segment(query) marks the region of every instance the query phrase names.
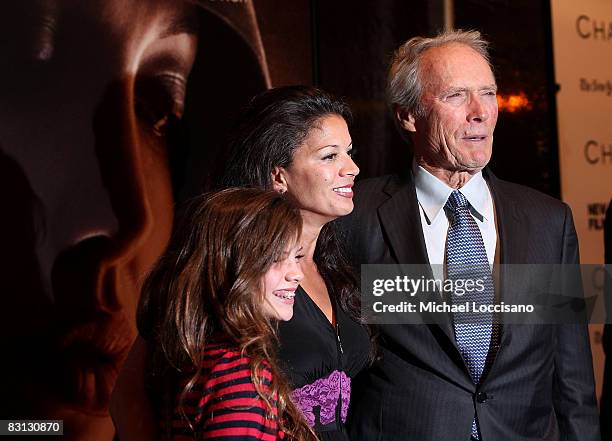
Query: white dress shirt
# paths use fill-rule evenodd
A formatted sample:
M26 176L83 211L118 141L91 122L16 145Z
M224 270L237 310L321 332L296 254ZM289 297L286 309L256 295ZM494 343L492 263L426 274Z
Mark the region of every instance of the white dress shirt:
M444 209L445 204L453 189L421 167L413 163L413 171L417 196L420 208L421 222L428 256L430 264L444 264L446 244L449 222ZM494 215L493 199L487 184L483 177L481 171L474 175L468 181L460 190L470 204L470 211L480 229L489 263L493 265L495 254L497 238Z

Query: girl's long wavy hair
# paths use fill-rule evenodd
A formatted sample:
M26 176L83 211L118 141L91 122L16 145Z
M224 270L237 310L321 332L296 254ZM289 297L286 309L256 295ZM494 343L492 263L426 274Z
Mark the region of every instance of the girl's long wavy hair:
M275 354L277 344L275 323L264 313L263 276L277 259L282 259L288 247L296 243L301 233L302 220L299 211L275 192L252 189L231 188L215 193L201 196L189 201L177 217L177 222L167 251L159 260L145 282L138 314L138 327L142 335L152 342L150 358L152 398L167 420L171 414L174 394L168 394L177 384L179 378L189 372L190 378L181 394L179 409L186 394L194 385L201 372L204 348L212 341L219 339L235 344L250 361L251 377L257 391L265 402L272 417L274 406L278 411L278 423L291 439L302 440L314 439L314 435L290 399L290 389L277 365ZM272 381L268 389L263 387L262 369L268 365L272 372Z

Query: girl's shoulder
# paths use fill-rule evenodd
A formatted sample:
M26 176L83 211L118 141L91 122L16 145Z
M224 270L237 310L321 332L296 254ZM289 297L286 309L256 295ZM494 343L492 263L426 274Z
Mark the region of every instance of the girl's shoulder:
M202 366L203 379L208 383L220 383L244 379L252 380L251 375L251 358L235 345L230 343L222 342L209 344L203 351ZM272 372L269 363L264 360L257 374L263 386L268 386L272 378Z

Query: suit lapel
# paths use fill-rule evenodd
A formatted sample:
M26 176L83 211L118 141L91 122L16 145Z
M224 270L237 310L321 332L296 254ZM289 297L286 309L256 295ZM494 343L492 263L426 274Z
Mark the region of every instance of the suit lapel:
M524 217L516 200L517 195L513 192L509 192L490 170L485 169L484 173L491 191L495 207L496 223L498 230L500 261L500 300L509 303L513 303L513 291L521 290L520 284L521 279L515 276L509 277L509 274L515 274L516 270L508 271L505 265L510 264L520 264L527 263L526 227L523 222ZM493 369L494 361L497 355L511 342L512 326L502 323L500 327L501 335L497 347L491 348L495 351L488 370Z
M487 169L485 169L485 177L488 181L494 202L498 230L498 235L500 242L500 264L508 264L525 263L526 253L527 248L524 243L525 235L525 226L523 225L522 218L515 200L516 195L507 191L496 177Z
M378 214L385 233L389 239L390 250L398 263L421 264L429 264L421 224L418 204L416 196L416 191L410 174L406 185L399 185L395 183L388 183L384 190L391 197L379 207Z
M410 264L429 265L429 261L422 226L418 202L412 174L409 173L404 183L388 183L384 190L391 197L379 207L378 214L385 233L388 237L391 252L399 264ZM424 318L427 323L436 323L458 353L452 323L449 314L431 314ZM431 270L425 276L429 278L433 277Z

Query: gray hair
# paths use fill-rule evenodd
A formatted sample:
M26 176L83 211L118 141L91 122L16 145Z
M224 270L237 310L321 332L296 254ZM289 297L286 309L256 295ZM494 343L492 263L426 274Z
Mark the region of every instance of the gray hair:
M460 30L444 31L433 38L415 37L402 44L394 53L390 64L387 81L387 101L392 112L396 104L403 107L415 116L423 116L424 110L421 105L423 86L420 76L420 64L423 53L429 49L454 43L466 45L474 50L484 58L491 68L488 49L489 43L481 38L480 32L473 30L466 31Z

